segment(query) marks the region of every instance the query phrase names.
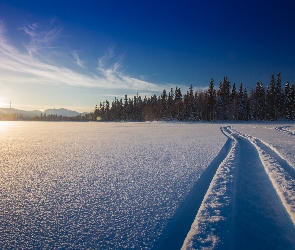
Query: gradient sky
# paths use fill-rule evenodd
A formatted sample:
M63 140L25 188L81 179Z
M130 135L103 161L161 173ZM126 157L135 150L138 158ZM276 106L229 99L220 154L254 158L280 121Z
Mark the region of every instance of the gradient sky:
M211 77L215 80L216 88L224 76L228 76L232 84L241 82L248 88L254 88L257 81L261 81L265 87L269 82L271 73L281 72L283 85L287 80L295 84L295 1L238 1L204 0L186 1L120 0L116 1L108 0L95 1L83 0L79 1L27 0L0 0L0 107L8 107L11 100L13 108L28 110L54 108L66 108L78 111L92 111L97 103L107 100L112 101L115 96L120 98L127 94L132 97L138 92L141 96L161 93L163 89L169 90L178 85L184 94L192 83L195 90L207 87Z

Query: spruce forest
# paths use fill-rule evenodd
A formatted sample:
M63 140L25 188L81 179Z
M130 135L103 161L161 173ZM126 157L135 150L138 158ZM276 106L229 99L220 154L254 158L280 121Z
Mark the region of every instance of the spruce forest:
M249 91L243 87L242 83L238 86L232 85L226 76L219 84L218 89L215 89L213 79L211 79L207 90L194 92L192 85L186 93L183 95L179 87L172 89L167 93L165 89L160 96L153 95L149 98L136 95L130 99L126 94L124 100L115 98L110 106L109 100L95 107L92 117L93 120L104 121L199 121L211 121L234 120L244 121L255 120L294 120L295 116L295 88L294 84L290 85L289 82L282 86L280 73L278 73L276 78L272 73L269 85L264 88L261 82L257 82L256 88Z

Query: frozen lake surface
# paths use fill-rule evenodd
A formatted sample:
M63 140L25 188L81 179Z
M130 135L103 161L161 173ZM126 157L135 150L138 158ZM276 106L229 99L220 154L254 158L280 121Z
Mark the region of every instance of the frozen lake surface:
M0 249L7 249L59 249L152 249L161 234L201 175L217 155L228 138L221 133L219 124L153 123L82 123L0 122L0 193L1 197L0 210Z
M98 123L0 122L0 249L181 249L295 249L295 123L236 123L232 124L220 123Z

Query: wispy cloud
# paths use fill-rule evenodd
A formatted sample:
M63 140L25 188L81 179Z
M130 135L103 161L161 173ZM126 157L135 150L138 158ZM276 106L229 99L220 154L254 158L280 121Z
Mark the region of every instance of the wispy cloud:
M75 58L75 63L82 68L84 68L84 63L80 58L76 50L75 52L74 50L73 54L74 60Z
M55 19L53 19L49 22L43 22L37 23L37 22L30 24L21 26L19 29L25 33L29 38L29 43L23 45L26 47L26 48L30 56L33 56L33 54L37 54L43 49L48 49L52 43L53 42L58 38L61 33L63 29L63 27L58 25L55 25Z
M114 57L114 46L113 46L109 48L105 51L105 54L101 57L98 58L98 69L104 68L105 67L107 62L112 58Z
M16 83L29 84L33 83L40 84L64 84L72 86L93 87L97 88L130 90L133 91L161 91L164 87L153 83L135 78L124 73L121 63L122 58L115 56L114 47L107 49L104 55L98 59L98 65L94 74L77 72L68 67L63 67L46 59L42 53L44 48L50 47L52 42L58 38L63 28L60 26L54 27L55 20L52 20L49 25L34 23L24 26L19 29L24 32L29 38L29 42L25 45L26 51L22 52L10 43L6 33L6 28L4 22L0 20L0 62L1 80L9 83L13 82ZM89 72L93 69L85 69L85 63L80 58L76 50L72 54L75 60L75 63L86 71L84 72ZM116 59L115 61L109 59Z

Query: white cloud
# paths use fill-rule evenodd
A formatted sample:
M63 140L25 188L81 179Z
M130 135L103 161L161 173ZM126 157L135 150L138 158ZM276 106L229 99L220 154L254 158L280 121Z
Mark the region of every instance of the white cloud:
M63 28L61 27L52 27L55 22L53 19L48 27L44 23L35 23L22 27L21 31L28 35L30 39L28 43L24 45L27 51L23 52L11 45L6 35L6 31L4 22L0 20L0 60L1 82L12 83L29 84L33 83L40 84L64 84L72 86L79 86L112 89L122 89L134 91L162 91L163 87L157 85L152 83L129 76L120 71L122 58L115 58L114 47L109 48L102 57L98 58L98 66L96 74L79 73L67 67L62 67L46 59L45 54L42 54L44 48L48 48L51 44L59 35ZM85 64L81 59L75 50L72 54L76 64L83 68ZM114 58L118 61L110 63ZM46 29L42 28L46 26Z
M84 68L84 62L80 59L78 54L77 51L74 51L73 54L74 60L75 58L75 63L82 68Z
M38 54L40 50L49 48L51 43L55 41L63 30L63 27L59 26L54 26L55 22L55 19L52 19L49 23L43 22L38 23L36 22L32 24L24 25L19 29L22 31L29 37L30 41L28 44L24 44L30 56L33 56L33 54Z
M106 66L107 65L105 65L108 60L114 57L114 46L113 46L109 48L105 51L105 52L104 56L98 58L98 69L103 68Z

